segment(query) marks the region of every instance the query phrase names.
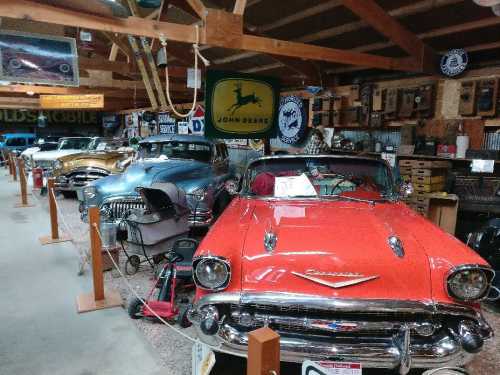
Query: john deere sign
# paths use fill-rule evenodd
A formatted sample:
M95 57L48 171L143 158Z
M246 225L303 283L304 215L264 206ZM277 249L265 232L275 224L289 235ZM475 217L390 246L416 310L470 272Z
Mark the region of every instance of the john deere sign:
M205 134L210 137L221 138L263 138L275 136L277 127L277 116L279 101L279 86L277 80L271 78L242 74L237 74L229 72L209 71L207 75L206 88L206 101Z

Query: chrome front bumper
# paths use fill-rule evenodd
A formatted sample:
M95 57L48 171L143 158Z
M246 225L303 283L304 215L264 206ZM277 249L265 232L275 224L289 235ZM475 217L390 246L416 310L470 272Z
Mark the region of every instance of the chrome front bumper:
M483 339L491 337L493 331L479 313L472 309L458 305L443 305L406 301L378 300L353 300L327 299L300 295L272 293L254 294L226 293L216 293L202 298L191 308L188 314L189 319L195 326L201 340L209 344L239 356L246 356L249 331L257 327L249 328L232 319L230 314L219 306L261 306L264 310L271 307L284 314L294 317L289 326L283 326L283 315L279 325L271 316L265 324L280 333L281 359L286 362L301 362L307 359L359 362L366 368L378 368L399 369L400 374L406 374L410 368L436 368L446 366L462 366L471 360L472 355L463 349L458 335L444 326L430 336L420 336L414 332L417 323L402 322L398 327L386 319L380 320L384 315L395 317L399 314L408 318L422 319L426 321L466 319L472 323ZM352 320L357 314L379 320L375 325L360 325L353 331L352 327L345 330L335 330L312 333L300 331L298 322L306 327L309 321L318 321L307 317L318 313L329 314L340 327L344 322L340 316L350 316ZM218 306L222 313L218 316L219 326L217 333L213 335L205 334L201 328L201 322L206 316L207 306ZM356 329L374 329L379 330L378 334L359 331L355 333ZM390 326L392 333L388 334Z

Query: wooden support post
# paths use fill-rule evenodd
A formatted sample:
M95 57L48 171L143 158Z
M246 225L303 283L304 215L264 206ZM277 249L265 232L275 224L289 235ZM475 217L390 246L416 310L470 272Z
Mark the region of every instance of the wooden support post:
M100 220L99 207L90 207L88 215L90 230L90 239L92 262L93 284L93 292L88 294L82 294L77 297L77 309L78 313L88 312L108 308L121 306L123 303L120 295L118 291L112 290L108 291L105 296L103 277L102 262L102 245L100 236L98 231Z
M33 207L34 205L28 203L27 184L27 180L25 172L24 161L21 157L18 158L19 172L19 178L21 195L21 202L20 204L16 204L15 207Z
M5 161L8 163L9 173L12 177L13 173L12 166L12 160L10 152L8 152L4 154L5 156Z
M264 327L250 332L248 336L248 350L247 375L280 375L280 336L268 327Z
M47 185L47 193L49 201L49 206L51 229L51 236L44 236L39 239L42 245L45 245L55 243L71 241L71 237L63 234L59 236L58 219L56 201L54 189L54 185L55 179L49 177Z
M17 181L17 171L16 166L15 159L13 155L14 154L10 154L10 162L12 166L12 171L13 181Z

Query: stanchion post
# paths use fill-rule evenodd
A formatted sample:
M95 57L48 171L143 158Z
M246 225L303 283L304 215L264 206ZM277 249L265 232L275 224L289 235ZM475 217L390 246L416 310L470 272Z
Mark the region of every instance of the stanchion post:
M30 207L34 206L28 203L27 190L27 181L24 166L24 160L21 158L18 159L19 171L19 178L21 195L21 202L20 204L16 204L16 207Z
M58 219L56 201L54 187L55 178L49 178L47 186L48 186L48 192L49 208L51 228L51 236L44 236L40 238L40 242L44 245L62 242L71 241L71 237L67 235L63 234L59 235Z
M123 302L119 293L114 290L108 290L105 296L103 276L102 245L101 239L98 230L100 222L99 207L90 207L88 213L90 237L90 241L92 261L93 287L93 292L89 294L83 294L77 297L77 309L78 313L88 312L103 309L121 306Z
M10 155L10 161L12 165L12 171L13 181L17 181L17 172L15 160L14 156L11 153Z
M248 350L247 371L247 375L280 375L280 336L270 328L264 327L250 332L248 336Z

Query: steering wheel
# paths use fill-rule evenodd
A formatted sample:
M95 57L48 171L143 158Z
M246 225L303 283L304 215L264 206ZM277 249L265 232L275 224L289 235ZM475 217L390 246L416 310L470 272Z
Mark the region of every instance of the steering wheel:
M184 259L184 257L180 254L174 251L169 251L169 252L165 254L165 257L169 263L171 263L182 262Z
M358 185L358 184L355 180L355 178L346 176L338 175L338 176L342 178L331 188L331 195L334 195L335 190L337 189L340 184L344 182L348 182Z

